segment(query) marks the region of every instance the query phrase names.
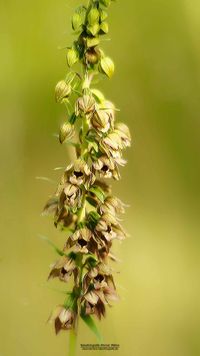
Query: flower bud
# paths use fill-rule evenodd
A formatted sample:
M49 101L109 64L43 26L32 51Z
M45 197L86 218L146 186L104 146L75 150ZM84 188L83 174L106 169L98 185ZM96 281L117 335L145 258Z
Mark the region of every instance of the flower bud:
M88 37L85 39L86 45L88 48L93 47L98 45L100 41L98 37Z
M81 16L77 13L75 13L72 18L72 27L74 31L80 30L79 29L82 25L82 20Z
M67 84L63 79L61 82L60 80L56 86L55 91L55 98L56 102L61 103L63 100L64 99L69 97L71 93L71 88L70 84Z
M110 78L111 78L114 72L114 64L112 60L108 57L103 57L100 62L99 70Z
M100 3L106 7L110 7L109 6L111 2L111 0L100 0Z
M96 64L98 62L99 58L99 54L97 50L93 47L92 47L88 49L85 55L86 59L89 64Z
M61 144L67 139L73 138L72 137L74 134L74 126L69 123L65 123L61 126L59 134L59 140Z
M94 98L90 95L85 94L77 100L75 108L75 112L76 116L83 114L91 114L95 109L95 102Z
M87 26L87 32L89 32L89 34L93 34L91 35L96 36L98 34L100 27L99 29L99 24L97 23L93 24L95 25Z
M99 10L98 12L97 8L92 8L89 13L87 19L89 25L92 26L97 23L98 25L99 17Z
M79 58L78 51L74 48L70 48L67 53L67 62L69 67L73 66L78 60Z
M102 32L105 34L107 34L109 29L108 27L108 23L106 22L102 22L100 26L101 33Z
M100 12L100 21L103 22L108 16L107 12L101 9Z
M99 111L95 111L94 114L91 119L91 123L92 127L99 131L104 133L108 131L110 128L110 116L108 112L104 110L97 110Z
M84 6L80 6L76 9L75 13L72 18L72 26L75 31L79 30L81 26L85 23L86 9L86 7Z

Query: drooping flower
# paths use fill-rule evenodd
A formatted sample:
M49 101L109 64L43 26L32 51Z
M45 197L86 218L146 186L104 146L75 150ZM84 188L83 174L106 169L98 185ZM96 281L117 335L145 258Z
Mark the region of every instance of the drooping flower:
M95 161L93 162L93 166L96 171L99 172L101 178L113 178L117 180L121 179L120 178L120 176L118 168L114 160L110 157L110 158L105 155L103 155Z
M64 202L70 207L77 207L79 208L81 203L81 199L82 193L81 189L77 186L69 183L66 183L63 192L64 190L65 198Z
M115 239L122 240L125 238L126 234L123 229L121 225L116 219L115 217L110 214L107 213L102 215L95 229L98 232L96 233L100 233L107 241L111 241Z
M75 319L75 315L73 311L68 308L63 307L65 306L60 305L55 308L55 309L52 313L48 321L50 322L54 322L55 330L57 335L60 331L61 330L68 330L73 328Z
M70 247L75 246L74 251L86 254L90 251L88 251L88 247L91 237L92 239L92 233L86 226L75 231L75 233L70 236L68 243Z
M76 267L76 263L75 263L74 259L71 258L66 256L62 256L52 267L51 271L49 275L48 279L58 277L61 281L68 282L69 279Z
M120 199L113 196L108 196L101 205L100 204L99 210L101 214L105 214L107 213L115 216L117 214L123 214L125 211L125 206Z

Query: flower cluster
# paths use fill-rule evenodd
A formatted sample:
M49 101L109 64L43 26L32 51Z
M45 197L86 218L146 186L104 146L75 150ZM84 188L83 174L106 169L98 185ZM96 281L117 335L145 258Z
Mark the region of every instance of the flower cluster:
M60 143L70 142L75 148L76 154L76 160L65 169L55 194L51 197L44 208L44 212L54 214L54 225L62 229L66 235L66 242L62 251L59 250L60 257L51 268L49 279L56 278L65 283L72 281L74 286L72 291L66 293L67 297L64 303L56 308L49 320L54 322L56 333L63 329L76 329L78 317L84 318L95 314L99 319L106 314L106 306L110 306L112 302L118 299L116 288L113 277L113 270L109 264L109 260L116 260L111 251L113 240L124 240L126 234L120 223L119 215L125 212L125 207L121 200L113 196L110 185L106 182L106 178L120 179L119 166L123 166L127 163L122 154L124 149L130 146L131 140L129 129L123 122L116 122L116 109L113 103L107 100L99 90L93 87L93 77L100 75L111 77L114 71L114 63L99 47L101 37L108 32L107 15L107 9L110 4L111 0L91 0L88 6L80 6L75 12L72 18L72 27L78 38L67 51L67 62L70 69L77 62L81 63L83 69L81 73L77 70L69 70L65 79L58 82L55 91L55 98L58 103L64 103L67 111L67 119L60 128L59 139ZM76 141L71 141L74 137Z

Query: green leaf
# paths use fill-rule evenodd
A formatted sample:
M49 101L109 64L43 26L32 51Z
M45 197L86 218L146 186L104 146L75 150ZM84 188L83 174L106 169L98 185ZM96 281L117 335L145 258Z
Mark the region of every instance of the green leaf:
M70 117L69 120L70 124L74 125L75 121L76 121L77 117L74 112Z
M95 335L97 338L100 344L101 343L103 342L102 336L99 331L94 321L90 315L85 315L83 311L81 313L81 317L82 319L90 329Z
M99 147L97 143L95 142L90 142L90 147L94 149L96 153L97 152L99 151Z
M72 292L68 292L65 290L60 290L60 289L49 286L49 284L48 284L49 282L45 282L47 283L43 283L42 282L41 287L44 287L55 292L66 295L70 294Z
M96 151L94 152L97 152L99 151L99 147L97 142L96 142L94 137L91 135L92 136L87 136L86 139L88 143L89 141L88 149L91 150L92 148Z
M72 310L74 310L75 306L76 297L75 296L73 291L69 293L68 292L68 297L65 301L64 303L64 307L67 309L68 308Z
M56 252L57 253L61 256L65 256L66 254L61 250L50 240L46 237L47 236L41 235L39 233L38 237L49 244Z
M91 197L86 197L87 202L92 206L95 207L97 206L97 204L96 200Z
M98 263L99 262L97 258L94 254L90 254L87 258L86 257L85 264L89 264L91 267L95 267Z
M88 225L87 223L88 227L92 230L93 228L94 230L100 218L100 215L95 211L91 211L88 215Z
M103 191L100 187L96 186L92 186L94 187L91 187L89 191L94 194L95 194L96 197L103 203L105 199L105 195Z

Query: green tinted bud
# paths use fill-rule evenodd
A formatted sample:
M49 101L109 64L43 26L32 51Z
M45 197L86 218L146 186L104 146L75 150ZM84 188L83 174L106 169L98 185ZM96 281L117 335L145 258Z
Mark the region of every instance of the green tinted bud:
M70 48L67 53L67 62L69 67L73 66L78 60L79 58L78 51L74 48Z
M89 48L86 53L85 55L86 59L89 64L96 64L98 61L100 56L97 50L96 51L94 47L91 48Z
M95 24L91 26L87 26L87 32L88 32L94 36L98 34L99 30L99 25L100 24L96 23Z
M74 126L69 123L65 123L61 126L59 134L59 140L61 144L67 139L73 138L72 137L74 133Z
M63 80L57 83L59 84L56 85L55 92L55 98L56 102L62 102L64 98L68 98L70 96L71 92L71 86L68 84Z
M105 7L109 7L109 6L111 2L111 0L100 0L100 4L104 5Z
M73 30L77 31L82 25L82 20L80 15L76 13L75 13L72 18L72 26Z
M99 43L100 42L98 37L90 38L89 36L86 40L86 44L88 48L97 46Z
M103 57L100 62L99 70L109 77L110 78L111 78L114 72L114 64L112 60L108 57Z
M100 12L100 20L101 22L105 20L108 16L107 12L101 9Z
M99 19L99 10L98 12L97 8L92 8L89 13L87 18L88 22L89 25L92 26L97 23L98 23Z
M77 8L75 13L72 18L72 26L75 31L79 30L80 28L85 22L86 8L83 6L81 6Z
M108 23L106 22L102 22L100 26L100 30L105 34L107 34L109 29L108 27Z

